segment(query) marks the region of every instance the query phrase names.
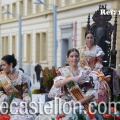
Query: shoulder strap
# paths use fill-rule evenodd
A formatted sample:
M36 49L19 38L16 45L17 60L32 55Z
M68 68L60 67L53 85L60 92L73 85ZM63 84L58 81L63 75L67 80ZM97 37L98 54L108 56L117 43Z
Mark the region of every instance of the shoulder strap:
M6 93L6 94L10 96L13 92L14 90L14 94L15 93L19 94L19 95L21 99L21 96L18 90L12 85L10 79L9 78L3 70L0 75L0 84L3 88Z

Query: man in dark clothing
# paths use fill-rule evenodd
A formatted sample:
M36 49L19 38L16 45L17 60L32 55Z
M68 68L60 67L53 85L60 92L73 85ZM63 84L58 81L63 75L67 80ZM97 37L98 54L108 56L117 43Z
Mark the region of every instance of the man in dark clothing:
M40 82L41 79L40 76L42 69L41 65L39 64L37 64L34 69L36 73L36 76L37 82Z

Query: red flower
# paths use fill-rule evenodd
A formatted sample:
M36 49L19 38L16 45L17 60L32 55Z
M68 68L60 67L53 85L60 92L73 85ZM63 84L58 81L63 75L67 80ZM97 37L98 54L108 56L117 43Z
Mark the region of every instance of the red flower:
M63 118L65 117L65 114L60 114L60 117Z
M111 118L113 116L110 114L103 114L103 117L106 118Z
M60 120L60 119L65 117L65 114L61 114L57 116L56 119L56 120Z
M7 114L3 114L5 115L0 115L0 120L10 120L10 116Z
M120 120L120 116L115 116L116 120Z
M88 111L86 113L91 119L94 118L95 114L91 113Z

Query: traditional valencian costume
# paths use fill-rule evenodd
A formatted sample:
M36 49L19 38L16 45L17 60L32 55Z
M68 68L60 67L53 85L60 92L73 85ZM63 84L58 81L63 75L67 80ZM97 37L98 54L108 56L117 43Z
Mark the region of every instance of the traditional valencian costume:
M65 86L57 88L53 85L53 86L50 91L48 96L53 99L55 100L50 101L50 102L45 103L47 104L52 104L52 110L51 114L47 115L48 114L43 114L39 115L39 120L51 120L53 118L55 119L57 115L61 114L65 114L64 111L69 110L71 109L69 108L70 106L72 110L73 109L77 108L74 106L76 108L73 108L73 106L71 106L71 104L77 102L83 98L83 97L88 96L94 95L95 96L94 99L97 99L98 94L97 94L96 90L92 87L91 87L85 92L83 92L77 83L72 81L72 82L67 83ZM64 82L64 79L71 77L73 77L73 74L70 69L69 66L64 67L60 68L58 72L58 76L54 79L54 84L57 81L61 80L61 82ZM88 75L85 73L87 72L81 69L78 70L80 71L76 74L80 75L82 81L83 80L84 80L88 82L90 79ZM65 115L65 118L62 118L62 120L69 120L70 118L76 120L78 120L78 117L76 113L73 114L72 111L70 113ZM88 103L82 104L80 108L84 110L88 110ZM57 97L60 100L57 100L62 102L60 103L55 102L56 99L53 98ZM67 102L71 103L70 104L70 105L68 108L67 104L66 106L63 105ZM55 115L54 111L58 111L57 112Z
M104 56L104 52L103 51L99 46L95 45L94 45L89 49L86 45L84 46L83 46L78 49L80 54L80 67L81 67L86 70L89 70L90 71L89 76L92 76L93 77L93 81L95 85L95 89L96 89L98 93L98 97L97 101L98 103L100 102L104 102L108 103L106 102L110 101L110 90L108 84L106 83L104 75L101 70L103 66L102 63L102 57Z
M16 120L14 119L19 120L34 120L34 117L31 115L30 114L20 115L19 112L21 105L20 107L20 102L30 102L29 91L28 85L29 81L28 76L26 74L19 70L17 71L16 69L16 72L18 72L18 79L14 80L10 80L8 76L2 71L0 75L0 104L2 104L2 102L7 102L9 106L9 109L8 109L10 116L10 120ZM0 112L3 113L6 111L0 108L1 111ZM18 113L14 114L17 109L18 111ZM11 103L15 102L15 105ZM24 113L24 110L23 111Z

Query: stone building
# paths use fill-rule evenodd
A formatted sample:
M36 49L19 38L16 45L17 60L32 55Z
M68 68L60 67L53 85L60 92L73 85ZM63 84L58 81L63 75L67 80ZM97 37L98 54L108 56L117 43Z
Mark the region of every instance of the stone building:
M18 17L17 15L21 15L22 17L22 66L27 73L32 76L33 76L34 72L34 66L38 63L39 63L44 67L48 66L50 67L54 65L53 48L53 8L49 6L45 6L41 4L33 4L33 0L0 0L0 12L2 13L2 11L6 9L10 11L11 13L16 14L16 16L8 14L2 14L1 13L0 20L0 57L1 57L6 54L10 54L14 53L17 59L18 59L18 51L19 45L18 32L19 34L18 27ZM87 20L88 15L90 12L91 16L95 13L94 12L99 8L99 5L107 5L107 9L120 10L120 0L44 0L42 1L48 4L56 4L57 6L57 35L56 54L56 58L57 68L66 64L66 53L69 48L75 47L79 47L79 46L84 44L84 35L86 30ZM117 58L117 66L119 66L120 62L120 40L119 42L120 36L120 15L118 15L117 41L116 47L118 51ZM114 15L111 23L114 24ZM92 19L91 18L91 23L93 23ZM76 41L73 40L76 39Z

